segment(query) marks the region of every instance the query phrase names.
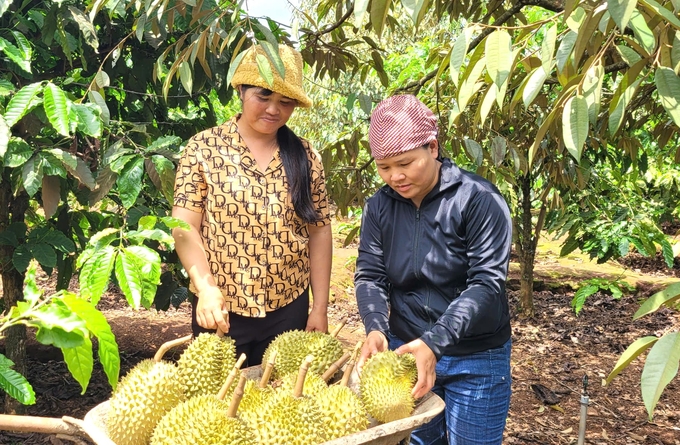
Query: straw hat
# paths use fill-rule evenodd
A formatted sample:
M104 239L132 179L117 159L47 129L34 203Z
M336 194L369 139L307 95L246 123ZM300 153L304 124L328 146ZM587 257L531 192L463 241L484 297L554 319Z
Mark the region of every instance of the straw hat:
M231 85L235 88L239 85L249 85L256 86L270 90L292 99L297 100L299 106L307 108L311 106L312 102L305 93L302 87L303 71L303 61L300 53L287 45L278 45L280 57L283 63L285 69L284 73L285 79L281 78L277 70L272 67L272 72L274 80L273 85L270 85L260 74L256 60L256 56L259 54L265 55L265 52L261 46L254 46L248 49L246 54L237 68L231 81Z

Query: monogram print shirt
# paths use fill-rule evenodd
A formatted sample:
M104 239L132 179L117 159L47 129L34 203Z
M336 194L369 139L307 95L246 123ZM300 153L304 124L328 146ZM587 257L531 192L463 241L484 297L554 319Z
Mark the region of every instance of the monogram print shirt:
M309 236L307 226L295 212L288 191L288 182L278 149L265 172L261 172L253 156L238 133L237 116L227 123L201 132L189 140L182 154L176 175L174 205L203 214L201 233L210 269L225 298L228 311L250 317L261 317L295 300L310 284L310 270L308 244ZM321 226L329 224L330 220L323 168L319 156L304 140L309 161L313 204L320 218L314 225Z

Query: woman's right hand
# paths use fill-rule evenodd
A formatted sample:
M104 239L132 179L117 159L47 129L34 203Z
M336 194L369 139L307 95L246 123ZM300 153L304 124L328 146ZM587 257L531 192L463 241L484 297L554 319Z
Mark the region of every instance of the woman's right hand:
M198 293L197 297L198 299L196 311L196 320L199 326L208 329L215 329L219 328L223 333L227 333L229 329L228 313L223 311L225 305L225 301L221 290L217 287L210 286Z
M357 363L357 372L360 376L365 363L369 358L379 352L387 351L388 347L388 341L385 335L379 331L372 331L367 336L361 350L361 354Z

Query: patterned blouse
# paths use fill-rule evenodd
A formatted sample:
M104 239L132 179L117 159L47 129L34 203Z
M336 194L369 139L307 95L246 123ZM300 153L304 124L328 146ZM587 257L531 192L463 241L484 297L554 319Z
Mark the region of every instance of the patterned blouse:
M238 132L237 116L224 124L204 131L191 138L186 145L178 166L175 184L174 205L203 214L201 233L210 269L225 298L228 311L250 317L264 317L266 312L273 311L292 302L308 288L310 282L309 235L306 223L296 214L288 193L288 183L279 151L277 149L264 174L259 168L253 156ZM320 226L330 224L330 220L324 174L319 155L303 140L310 164L312 201L320 219L313 225Z

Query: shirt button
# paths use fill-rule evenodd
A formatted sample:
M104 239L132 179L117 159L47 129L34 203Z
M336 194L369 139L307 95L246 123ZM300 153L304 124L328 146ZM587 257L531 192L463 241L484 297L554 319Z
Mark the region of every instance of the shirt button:
M260 177L259 179L259 183L262 185L265 185L266 181L264 177Z

